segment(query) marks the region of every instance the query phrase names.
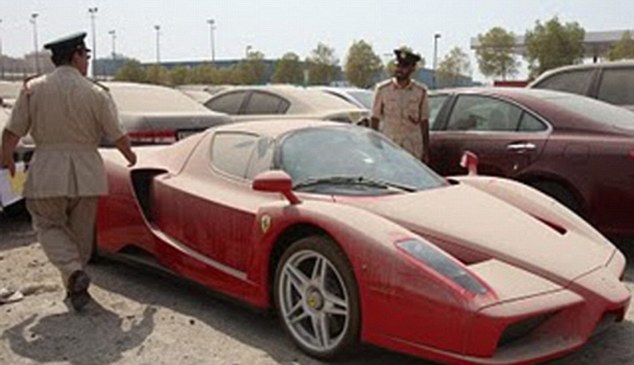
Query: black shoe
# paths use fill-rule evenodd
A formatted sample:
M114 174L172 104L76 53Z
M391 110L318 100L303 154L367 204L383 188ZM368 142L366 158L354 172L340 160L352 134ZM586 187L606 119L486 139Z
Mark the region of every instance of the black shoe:
M88 275L83 271L79 270L72 273L68 281L67 297L66 297L65 301L69 301L73 309L78 312L82 310L92 299L88 291L90 284L90 279Z

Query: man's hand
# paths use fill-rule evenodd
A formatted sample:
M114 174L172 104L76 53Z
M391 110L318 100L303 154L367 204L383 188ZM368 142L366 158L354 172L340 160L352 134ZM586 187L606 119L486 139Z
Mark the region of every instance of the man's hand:
M412 117L410 114L408 117L409 121L415 125L421 124L420 123L420 119Z
M0 152L0 168L5 168L9 170L11 177L15 176L15 162L13 156L17 145L19 141L20 137L8 130L4 128L2 135L2 149Z
M15 177L15 170L16 168L15 163L13 159L13 155L8 158L2 158L2 162L1 163L0 168L7 169L8 169L11 177Z
M115 141L115 146L125 158L128 162L128 167L131 167L135 165L137 161L137 156L132 150L130 145L130 141L127 135L122 136L122 137Z
M136 153L130 150L125 156L129 164L128 163L128 167L131 167L135 165L137 161L137 157Z

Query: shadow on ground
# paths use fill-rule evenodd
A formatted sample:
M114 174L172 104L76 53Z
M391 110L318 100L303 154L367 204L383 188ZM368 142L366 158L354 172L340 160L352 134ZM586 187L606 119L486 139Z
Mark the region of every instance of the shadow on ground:
M90 269L94 284L143 304L159 307L165 307L182 314L191 317L240 342L264 351L276 361L282 364L297 364L306 365L323 363L305 355L295 347L278 322L277 318L268 313L259 312L209 291L198 285L164 274L159 275L154 271L110 260L101 260ZM412 357L365 345L361 347L347 359L337 363L347 365L377 365L382 364L422 365L431 363Z
M84 314L77 314L70 312L59 313L40 317L34 315L22 322L4 331L1 338L8 341L10 348L14 353L39 363L60 362L67 362L77 365L105 365L113 363L123 358L122 353L140 346L152 332L154 328L154 314L156 310L151 307L147 307L140 320L133 320L129 318L122 318L117 314L102 307L96 303L91 303ZM124 321L131 322L123 325ZM122 330L126 326L129 330Z

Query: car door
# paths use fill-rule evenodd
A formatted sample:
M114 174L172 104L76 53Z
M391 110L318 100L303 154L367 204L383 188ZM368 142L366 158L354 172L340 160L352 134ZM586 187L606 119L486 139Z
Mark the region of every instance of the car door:
M463 174L467 171L459 165L462 154L467 150L476 153L479 158L479 173L485 175L512 177L518 174L538 158L549 136L550 127L546 122L531 112L510 101L490 96L468 94L456 96L452 103L451 109L446 113L445 118L433 134L432 153L432 167L443 175L452 175Z
M201 143L182 173L163 184L158 186L155 192L156 200L157 223L163 232L190 249L229 270L246 271L253 248L251 244L252 230L259 205L267 202L282 199L276 194L263 194L251 190L251 178L260 171L266 171L271 166L273 151L272 142L255 134L239 132L216 132L207 143Z

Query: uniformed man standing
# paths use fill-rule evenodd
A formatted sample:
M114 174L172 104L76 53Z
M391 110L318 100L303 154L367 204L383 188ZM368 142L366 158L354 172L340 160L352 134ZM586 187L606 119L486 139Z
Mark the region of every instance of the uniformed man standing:
M27 207L31 215L38 238L48 258L60 271L67 293L66 302L79 312L91 299L88 290L90 279L83 269L92 252L98 195L107 194L107 183L103 163L97 149L103 137L113 142L132 167L136 162L136 156L130 147L129 139L120 125L116 108L106 88L95 83L86 78L90 50L86 48L84 41L86 33L79 33L47 44L43 47L52 51L52 62L56 67L52 73L27 80L13 108L11 117L2 134L2 168L8 168L11 174L15 173L13 154L19 139L30 132L35 144L35 152L30 165L24 192Z
M425 163L429 163L429 104L426 87L411 78L416 69L416 64L421 60L420 56L406 50L398 49L394 51L396 58L396 64L395 77L378 85L375 92L371 123L372 129L379 130L397 144Z

